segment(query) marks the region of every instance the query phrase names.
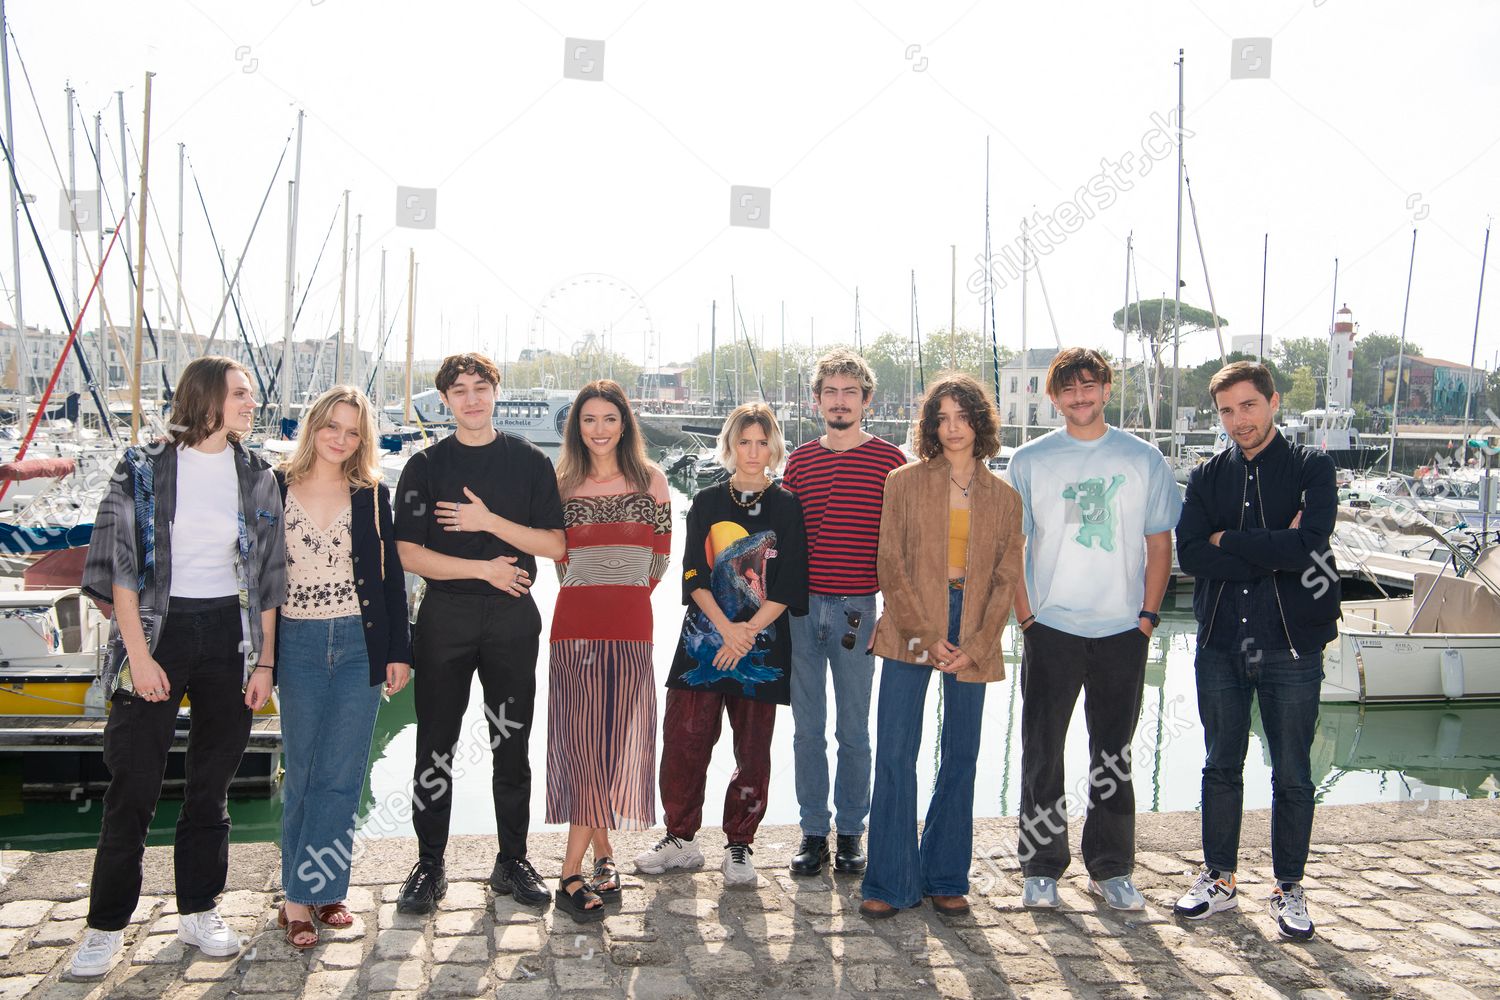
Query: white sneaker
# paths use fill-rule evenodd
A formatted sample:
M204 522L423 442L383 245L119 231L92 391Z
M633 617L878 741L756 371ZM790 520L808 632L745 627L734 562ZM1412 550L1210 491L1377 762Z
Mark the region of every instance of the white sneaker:
M123 945L124 930L106 931L86 927L84 939L73 957L70 969L71 976L82 978L91 978L101 976L108 972Z
M1178 900L1174 907L1174 914L1190 919L1204 919L1217 912L1237 908L1238 904L1236 883L1233 873L1222 874L1216 870L1203 867L1191 889Z
M1313 937L1315 930L1307 909L1304 891L1301 882L1295 883L1279 883L1273 892L1270 902L1270 912L1277 922L1278 928L1282 936L1294 940L1307 940Z
M180 915L177 936L179 940L199 948L203 954L213 957L227 957L237 955L241 950L241 943L238 936L224 921L215 908L197 913Z
M1056 880L1048 877L1033 876L1024 878L1022 900L1023 906L1029 908L1054 909L1060 907L1060 898L1058 893Z
M730 843L727 847L721 867L724 877L726 887L752 887L758 884L758 878L753 864L750 859L753 850L748 844Z
M693 840L683 841L668 833L651 850L637 856L634 863L638 872L645 874L663 874L673 870L695 870L702 867L705 859L700 849Z
M1145 899L1134 885L1130 876L1125 875L1096 882L1093 878L1089 879L1087 887L1090 893L1104 899L1110 908L1123 911L1140 911L1145 909Z

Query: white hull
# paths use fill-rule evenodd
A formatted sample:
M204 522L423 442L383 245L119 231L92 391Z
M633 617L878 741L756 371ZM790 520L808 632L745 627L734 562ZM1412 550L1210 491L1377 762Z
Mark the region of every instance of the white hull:
M1354 702L1447 701L1443 682L1444 650L1456 650L1461 664L1461 697L1466 700L1500 699L1500 632L1464 633L1405 632L1412 617L1412 598L1395 598L1387 600L1352 601L1344 603L1345 620L1339 634L1324 650L1324 679L1320 697L1323 702Z

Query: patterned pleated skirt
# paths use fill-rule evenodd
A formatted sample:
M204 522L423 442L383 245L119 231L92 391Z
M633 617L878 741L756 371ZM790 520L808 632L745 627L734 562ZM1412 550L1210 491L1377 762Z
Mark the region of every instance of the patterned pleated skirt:
M656 687L652 663L652 642L567 639L550 643L546 823L567 823L607 829L647 829L655 824L656 758Z

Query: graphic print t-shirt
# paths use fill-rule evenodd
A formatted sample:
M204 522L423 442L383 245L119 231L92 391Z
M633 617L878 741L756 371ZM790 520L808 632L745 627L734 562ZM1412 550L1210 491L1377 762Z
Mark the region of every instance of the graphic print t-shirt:
M789 616L807 611L807 554L802 510L797 498L779 485L773 485L748 509L733 501L727 482L701 491L694 499L688 515L683 572L683 599L688 608L667 682L669 688L718 692L778 704L789 704L791 652ZM715 667L712 660L724 644L718 631L693 600L693 591L707 588L726 617L732 622L748 622L767 600L786 605L788 609L758 634L753 649L726 671ZM742 501L755 496L740 494Z
M1090 639L1113 635L1137 626L1144 598L1145 536L1175 528L1183 501L1166 459L1154 445L1113 427L1095 441L1079 441L1061 427L1024 445L1012 456L1007 475L1024 501L1023 529L1026 536L1025 581L1032 610L1041 624Z

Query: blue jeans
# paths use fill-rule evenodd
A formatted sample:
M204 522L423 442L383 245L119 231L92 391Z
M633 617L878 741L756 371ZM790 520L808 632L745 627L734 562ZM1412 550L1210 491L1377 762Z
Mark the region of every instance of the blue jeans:
M355 615L333 619L305 620L282 618L279 623L278 684L284 746L282 884L289 902L312 906L342 901L347 895L354 843L353 836L360 796L369 773L368 760L382 688L369 684L369 664L360 616Z
M972 852L973 795L986 684L959 682L953 674L941 673L943 708L939 770L919 843L916 831L916 763L922 736L922 716L929 681L937 671L931 664L883 660L877 720L876 762L869 837L868 865L862 888L863 899L876 899L898 908L917 906L924 895L958 896L968 894ZM948 641L957 642L963 590L950 590Z
M808 615L791 619L792 659L790 694L794 726L795 787L801 811L800 824L804 835L826 837L834 820L838 834L862 835L870 805L871 755L869 733L870 706L875 658L868 651L875 621L875 596L808 595ZM834 814L829 811L829 774L826 739L828 674L832 672L838 762L833 789ZM852 648L844 649L844 639L853 632Z
M1314 787L1311 775L1310 750L1316 730L1323 669L1321 651L1293 658L1289 651L1230 653L1200 647L1195 660L1198 707L1204 730L1206 754L1202 783L1202 834L1205 864L1226 873L1236 871L1242 812L1244 766L1251 723L1251 700L1257 696L1272 768L1272 839L1273 871L1278 881L1299 881L1303 876L1309 848L1314 811Z

